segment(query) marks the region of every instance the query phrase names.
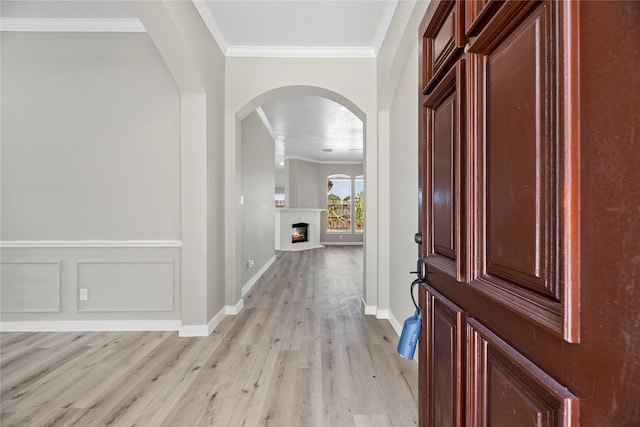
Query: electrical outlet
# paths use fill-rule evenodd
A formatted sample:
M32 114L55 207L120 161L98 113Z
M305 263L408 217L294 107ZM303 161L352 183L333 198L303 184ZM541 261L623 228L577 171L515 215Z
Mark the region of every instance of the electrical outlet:
M253 259L249 259L247 262L247 268L249 269L254 267L254 261Z
M81 288L80 291L80 301L87 301L88 299L88 289L84 288Z

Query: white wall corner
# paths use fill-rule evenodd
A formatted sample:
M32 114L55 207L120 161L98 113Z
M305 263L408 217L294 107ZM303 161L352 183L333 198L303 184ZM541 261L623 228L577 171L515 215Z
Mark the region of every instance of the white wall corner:
M267 261L263 267L242 287L241 292L241 296L244 297L250 290L271 265L275 262L277 256L273 255L271 259Z
M241 298L235 305L229 305L225 306L225 313L229 315L236 315L240 313L244 307L244 299Z

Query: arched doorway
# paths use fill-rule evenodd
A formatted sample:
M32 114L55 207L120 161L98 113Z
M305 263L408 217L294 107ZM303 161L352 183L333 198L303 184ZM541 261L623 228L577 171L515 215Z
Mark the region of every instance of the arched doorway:
M328 89L311 86L287 86L270 90L256 96L239 109L233 118L234 130L228 137L226 142L227 154L224 159L227 169L225 175L226 196L225 219L227 236L225 238L225 264L228 270L226 274L226 286L227 304L234 303L242 299L241 290L243 284L241 280L244 263L238 238L242 232L241 215L241 205L242 191L241 187L242 165L239 149L242 143L242 121L260 106L282 97L303 96L317 96L326 98L338 103L346 108L363 122L363 149L367 151L367 116L364 111L348 98ZM375 255L375 238L370 238L370 247L364 246L364 261L365 266L363 274L364 280L363 298L366 302L367 290L367 282L366 265L367 253ZM363 153L363 171L361 175L367 180L367 155ZM366 186L374 191L376 186ZM373 289L377 291L374 280Z

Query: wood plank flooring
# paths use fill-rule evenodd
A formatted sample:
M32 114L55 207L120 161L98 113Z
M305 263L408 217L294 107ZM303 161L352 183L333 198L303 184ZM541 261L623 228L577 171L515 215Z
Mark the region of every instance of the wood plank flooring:
M417 425L417 364L395 355L398 337L388 322L362 315L362 249L358 247L329 247L307 251L279 253L276 261L245 297L245 309L237 316L227 316L209 337L179 338L176 332L0 333L0 426L280 426L346 426L361 427Z

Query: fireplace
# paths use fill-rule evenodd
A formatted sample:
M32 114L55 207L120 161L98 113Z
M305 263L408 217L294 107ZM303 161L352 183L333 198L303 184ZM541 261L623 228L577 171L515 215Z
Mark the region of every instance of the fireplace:
M309 223L296 223L292 225L292 231L291 242L295 243L308 242L308 229Z
M294 208L279 208L275 210L275 250L280 251L299 251L320 248L325 247L320 244L321 216L322 209Z

